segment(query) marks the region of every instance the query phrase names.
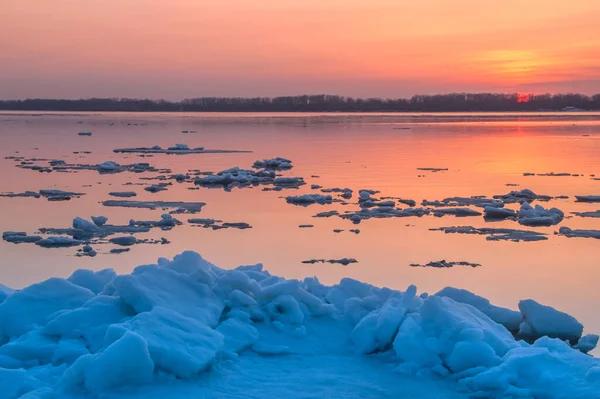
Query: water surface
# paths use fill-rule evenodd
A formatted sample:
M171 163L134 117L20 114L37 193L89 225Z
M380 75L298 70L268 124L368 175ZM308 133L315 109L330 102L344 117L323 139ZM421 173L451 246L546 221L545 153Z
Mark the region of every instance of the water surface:
M381 191L380 196L396 196L421 201L463 196L504 194L512 190L528 188L539 194L571 197L541 204L570 212L600 210L600 204L575 203L573 195L600 195L600 182L589 175L600 177L600 113L567 114L191 114L85 113L0 113L0 192L53 188L87 193L83 197L60 203L31 198L0 198L0 229L33 232L42 227L69 227L73 218L106 215L113 224L126 224L130 220L157 220L164 211L104 207L98 202L109 199L108 191L137 191L136 200L202 201L208 204L195 216L250 223L252 230L212 230L184 225L167 232L153 230L138 237L167 237L169 245L136 245L129 253L81 258L74 256L76 249L45 249L32 245L1 242L0 282L16 289L52 276L67 276L78 268L113 268L124 274L137 265L155 262L158 256L172 256L186 249L196 250L213 263L226 268L261 262L272 273L289 277L317 276L325 283L334 283L345 276L401 290L414 283L421 291L434 292L448 285L464 288L489 298L495 304L515 308L519 299L532 298L577 316L589 332L600 332L597 310L600 305L600 240L554 236L559 227L600 229L600 219L568 217L558 227L526 228L511 220L489 224L480 217L456 218L452 216L364 220L359 226L338 218L318 219L311 216L320 211L346 208L341 205L298 207L286 203L282 196L312 192L310 184L355 189L372 189ZM187 190L192 184L175 184L166 191L151 195L140 186L123 186L156 173L101 175L94 171L71 173L42 173L15 167L15 162L3 158L17 155L93 164L111 160L122 164L144 162L182 174L191 169L214 172L234 166L249 168L255 160L280 156L292 159L294 167L284 175L304 177L308 184L298 190L264 191L259 187L226 191L215 189ZM455 225L520 228L549 233L547 242L487 242L484 236L452 235L428 229ZM166 148L178 143L209 148L247 150L253 153L179 155L158 155L148 158L112 153L115 148L159 145ZM481 268L457 267L450 269L411 268L408 264L442 260L481 263ZM306 259L353 257L360 262L349 266L300 263ZM567 172L581 177L522 176L526 173ZM449 168L444 172L422 172L421 167ZM96 246L101 254L110 251L111 245ZM77 136L79 131L92 131L92 137ZM300 229L300 224L314 224L314 228ZM358 227L359 235L346 231ZM189 215L175 215L184 222ZM88 156L74 151L92 151ZM332 229L346 229L336 234Z

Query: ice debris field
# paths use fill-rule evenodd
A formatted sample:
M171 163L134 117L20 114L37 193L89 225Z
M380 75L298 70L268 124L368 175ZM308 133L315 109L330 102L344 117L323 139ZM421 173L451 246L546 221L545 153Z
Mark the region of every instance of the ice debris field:
M596 346L598 335L583 335L583 326L571 316L527 298L518 304L519 311L497 307L471 292L448 287L435 294L418 293L415 285L408 286L404 292L378 287L347 278L332 286L324 286L315 278L288 280L270 274L259 264L223 271L193 252L185 252L170 260L161 257L157 264L138 266L130 275L117 275L110 269L99 271L77 270L68 279L54 278L14 291L0 284L0 399L65 398L190 398L340 397L439 398L600 398L600 360L585 354Z

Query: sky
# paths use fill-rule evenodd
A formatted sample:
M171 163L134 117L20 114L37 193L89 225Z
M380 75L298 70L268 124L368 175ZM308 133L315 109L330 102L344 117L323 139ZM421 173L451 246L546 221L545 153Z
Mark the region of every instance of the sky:
M577 92L587 94L600 93L600 0L505 0L501 1L459 0L137 0L0 0L0 99L44 98L121 97L177 99L206 96L269 96L323 93L365 97L406 97L411 95L456 92L504 92L537 93Z

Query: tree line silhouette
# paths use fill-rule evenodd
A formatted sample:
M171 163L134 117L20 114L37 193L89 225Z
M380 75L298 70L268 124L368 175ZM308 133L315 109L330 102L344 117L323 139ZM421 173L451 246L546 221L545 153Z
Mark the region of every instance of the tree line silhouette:
M409 98L386 99L378 98L357 98L334 95L301 95L297 96L244 98L240 97L206 97L186 99L179 101L121 98L92 98L71 100L67 99L33 99L0 101L0 110L29 111L121 111L144 112L474 112L547 111L559 111L569 107L585 110L600 110L600 94L589 96L578 94L546 94L536 95L481 93L453 93L434 95L416 95Z

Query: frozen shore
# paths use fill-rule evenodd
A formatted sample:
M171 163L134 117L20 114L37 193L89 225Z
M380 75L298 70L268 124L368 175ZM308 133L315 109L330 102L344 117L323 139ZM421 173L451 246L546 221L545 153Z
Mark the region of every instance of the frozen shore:
M141 265L128 275L117 275L110 269L99 271L79 270L67 279L53 278L15 292L0 284L0 398L5 399L47 398L272 397L321 397L476 398L593 398L600 390L600 360L585 354L595 347L598 336L582 335L583 326L571 316L528 299L519 302L519 311L496 307L487 300L464 290L446 288L435 295L419 294L412 284L403 293L344 278L335 286L323 286L315 277L297 281L270 275L261 265L241 266L234 270L221 270L193 252L185 252L171 260L161 258L156 265Z

